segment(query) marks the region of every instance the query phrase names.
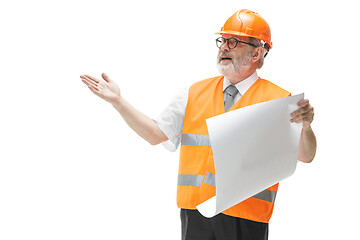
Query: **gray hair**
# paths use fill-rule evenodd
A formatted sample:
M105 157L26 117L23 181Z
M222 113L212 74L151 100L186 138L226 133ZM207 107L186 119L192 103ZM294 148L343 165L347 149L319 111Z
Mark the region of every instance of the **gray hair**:
M256 68L260 69L263 66L264 62L265 55L267 54L268 50L265 46L264 48L264 46L260 40L252 37L249 38L250 43L258 47L263 47L263 53L261 57L258 62L258 67Z

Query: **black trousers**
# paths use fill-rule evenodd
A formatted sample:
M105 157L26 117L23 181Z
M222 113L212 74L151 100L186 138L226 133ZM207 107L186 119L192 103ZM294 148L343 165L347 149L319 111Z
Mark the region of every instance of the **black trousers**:
M220 213L212 218L208 218L204 217L196 210L181 209L182 236L182 240L268 240L268 223L263 223L230 216L226 215Z

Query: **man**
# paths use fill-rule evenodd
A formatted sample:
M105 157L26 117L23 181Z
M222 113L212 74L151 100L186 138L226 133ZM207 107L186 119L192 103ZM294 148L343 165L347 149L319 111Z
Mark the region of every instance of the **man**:
M256 69L261 68L264 62L264 58L272 46L269 26L263 18L256 13L248 10L240 10L228 19L220 32L220 37L216 41L219 51L217 59L217 66L222 76L208 79L196 83L187 90L182 92L171 102L169 106L155 121L135 109L121 97L119 86L104 73L101 80L88 75L81 75L82 80L94 94L111 103L133 130L143 138L153 145L169 140L170 148L176 149L181 141L177 202L181 210L182 232L182 239L190 240L197 239L205 240L209 239L247 239L255 240L268 238L268 223L272 213L278 184L263 191L261 196L255 195L210 219L204 217L196 210L196 206L215 195L215 186L214 182L215 170L212 152L208 137L205 119L242 107L266 101L289 96L289 92L257 76ZM311 162L315 156L316 148L316 139L310 125L313 120L314 111L308 100L304 99L297 104L302 107L291 114L292 118L290 122L303 123L300 141L298 159L303 162Z

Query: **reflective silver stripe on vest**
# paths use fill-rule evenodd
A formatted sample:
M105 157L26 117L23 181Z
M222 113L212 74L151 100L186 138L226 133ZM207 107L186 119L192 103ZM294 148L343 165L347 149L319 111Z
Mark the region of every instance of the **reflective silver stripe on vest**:
M182 134L181 144L184 145L202 146L211 146L210 144L210 140L208 135L192 134Z
M214 174L207 172L206 176L205 177L204 183L211 185L215 187L216 187L215 182L215 174Z
M251 197L263 200L270 202L275 202L276 194L278 192L269 190L265 190Z
M265 190L257 194L251 197L263 200L270 202L275 202L276 194L278 192L269 190ZM214 174L207 172L206 176L205 177L204 183L211 185L215 187L216 187L215 180L215 174Z
M178 177L178 186L195 186L199 187L201 184L204 177L203 175L199 175L185 174L179 174Z

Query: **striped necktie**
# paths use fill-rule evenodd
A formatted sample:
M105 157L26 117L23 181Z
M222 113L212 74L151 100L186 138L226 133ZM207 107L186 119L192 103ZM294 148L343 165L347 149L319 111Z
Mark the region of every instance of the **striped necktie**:
M233 85L230 85L224 90L225 96L224 102L225 112L229 110L234 103L234 99L237 93L238 93L238 89Z

